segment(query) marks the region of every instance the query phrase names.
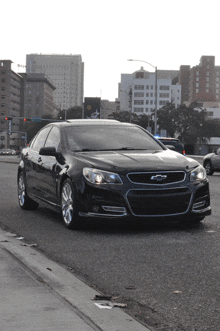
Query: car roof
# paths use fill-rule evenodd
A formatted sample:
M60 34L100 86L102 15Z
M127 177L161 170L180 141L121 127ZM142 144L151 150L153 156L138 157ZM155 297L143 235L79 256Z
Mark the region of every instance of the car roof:
M175 141L179 141L179 139L178 138L174 138L162 137L158 137L159 141L160 139L163 140Z
M81 126L87 125L85 126L93 125L91 126L98 125L122 125L127 126L125 125L134 126L134 124L126 123L121 122L116 120L102 119L69 119L65 121L53 122L49 123L51 124L59 126Z

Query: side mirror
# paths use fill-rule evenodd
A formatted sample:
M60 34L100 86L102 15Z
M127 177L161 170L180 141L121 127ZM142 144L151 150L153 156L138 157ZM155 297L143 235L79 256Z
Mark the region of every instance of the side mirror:
M42 147L39 152L39 155L52 156L53 156L57 157L60 153L57 152L55 147Z

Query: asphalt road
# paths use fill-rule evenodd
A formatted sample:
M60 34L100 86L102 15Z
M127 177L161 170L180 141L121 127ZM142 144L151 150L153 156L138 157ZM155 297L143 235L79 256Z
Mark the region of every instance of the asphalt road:
M167 331L215 331L220 330L220 279L219 275L220 267L220 227L219 223L220 207L219 203L220 181L220 174L214 174L210 179L212 215L208 217L200 224L195 226L177 225L160 225L150 226L144 223L132 224L105 221L87 222L81 230L73 231L66 229L58 214L42 206L36 211L22 211L19 207L17 201L16 170L18 165L0 162L0 182L1 188L0 211L0 225L4 230L8 230L24 237L26 242L36 244L38 249L48 257L64 266L88 284L103 293L119 297L119 301L128 304L127 312L144 323L152 330Z

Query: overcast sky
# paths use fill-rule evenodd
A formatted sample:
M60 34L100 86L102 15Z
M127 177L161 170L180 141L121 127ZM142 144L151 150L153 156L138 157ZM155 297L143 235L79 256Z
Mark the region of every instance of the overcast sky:
M60 1L44 0L33 1L29 0L13 0L1 2L0 10L1 14L0 23L1 38L0 59L4 60L9 59L13 61L13 70L19 72L17 64L26 65L26 54L36 53L49 54L80 54L85 65L84 84L84 97L99 97L113 101L118 97L118 85L122 73L131 73L143 66L145 70L154 71L152 67L144 63L138 62L128 62L127 59L136 59L146 61L161 69L179 70L180 65L187 65L194 66L198 64L202 55L215 55L215 65L220 65L219 12L217 0L206 1L202 0L137 0L133 1L117 0L64 0Z

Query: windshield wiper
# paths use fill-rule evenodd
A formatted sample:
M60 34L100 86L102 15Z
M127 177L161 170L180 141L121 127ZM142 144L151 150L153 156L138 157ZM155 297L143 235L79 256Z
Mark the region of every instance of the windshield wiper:
M81 152L94 151L99 151L96 149L83 148L85 149L75 150L73 151L76 152Z

